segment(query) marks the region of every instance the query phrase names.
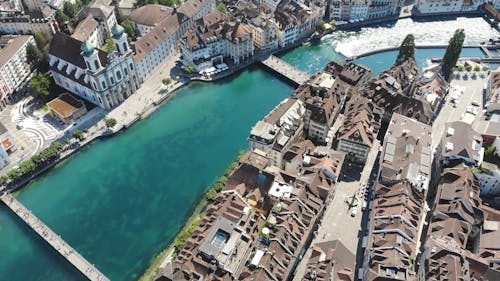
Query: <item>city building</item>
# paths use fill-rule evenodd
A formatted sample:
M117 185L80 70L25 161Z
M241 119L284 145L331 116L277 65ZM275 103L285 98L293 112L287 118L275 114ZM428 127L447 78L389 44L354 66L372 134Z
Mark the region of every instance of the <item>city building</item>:
M99 21L92 15L94 14L89 14L84 20L80 22L74 30L73 34L71 36L76 39L80 41L87 41L91 44L98 47L102 46L105 42L108 37L109 31L105 29L103 25L100 25Z
M216 199L207 208L207 214L201 221L199 226L189 238L175 259L161 272L156 280L168 280L172 281L191 280L239 280L245 281L256 280L290 280L301 254L305 249L319 220L322 216L325 206L332 199L334 184L325 173L319 170L315 172L307 170L301 175L295 175L269 166L270 160L257 152L248 152L240 161L239 165L229 177L226 186ZM339 246L338 254L342 251Z
M12 136L5 126L1 123L0 124L0 168L2 168L8 164L9 162L8 153L14 151L15 149L15 145L14 140Z
M115 9L113 5L111 0L95 0L91 5L87 7L81 12L82 18L86 18L92 15L95 20L99 23L99 29L106 35L110 35L112 32L112 28L117 22L115 13Z
M146 34L136 40L134 45L135 53L135 64L137 65L140 81L142 82L167 59L175 53L178 40L189 28L195 25L195 21L200 19L215 8L215 0L204 1L200 0L189 0L181 4L179 8L166 9L158 5L151 6L132 13L133 17L141 27ZM151 20L145 19L151 16Z
M52 34L58 31L60 28L55 18L55 14L56 10L49 7L50 6L44 6L46 7L39 12L31 12L27 13L21 12L10 13L4 16L0 17L0 34L29 34L33 35L36 33L41 33Z
M350 252L338 239L333 241L330 241L318 243L313 246L311 255L307 263L307 268L302 280L305 281L330 280L355 281L354 276L356 258L354 253Z
M427 208L425 202L432 171L432 150L431 127L407 117L394 112L384 140L381 158L378 182L375 187L373 205L368 224L369 233L366 242L365 258L359 274L366 280L417 280L417 275L414 269L414 263L419 251L419 243L424 225Z
M500 248L498 244L500 217L500 211L483 205L479 195L480 185L469 167L465 166L457 166L457 167L445 169L441 176L435 201L434 211L429 229L428 237L420 261L419 274L423 280L497 280L500 276L500 268L498 264L500 257L497 252Z
M432 101L427 100L426 97L418 93L416 85L418 81L418 67L414 59L409 59L401 63L395 65L388 70L381 73L378 78L371 80L368 90L361 93L365 96L371 99L375 104L384 109L385 115L385 120L389 120L392 113L398 113L412 118L424 123L429 124L433 118L435 113L431 105Z
M365 163L369 153L377 140L377 136L381 125L382 112L379 108L371 103L371 101L363 97L356 96L351 98L346 104L344 116L340 127L337 132L337 150L342 151L347 153L347 157L350 161L358 163Z
M49 51L49 64L55 83L64 88L68 91L104 109L110 109L116 106L137 90L140 84L137 74L132 51L129 46L127 40L127 36L124 31L123 27L116 24L112 29L112 37L117 47L117 51L107 53L86 41L83 42L62 33L56 33L50 44Z
M300 1L292 0L290 1L282 1L274 14L274 16L279 28L278 35L278 45L281 47L292 45L304 38L311 35L315 30L317 25L321 20L323 16L319 14Z
M422 14L430 14L449 13L467 11L473 11L477 10L480 6L484 4L484 2L480 0L450 0L452 1L444 0L418 0L415 5L417 11Z
M345 101L345 93L343 93L335 86L335 78L330 74L326 72L319 72L311 77L308 81L299 87L294 94L304 102L306 110L304 122L304 131L307 137L313 141L319 143L326 143L328 134L340 111Z
M371 76L371 70L363 65L354 63L351 61L347 62L343 61L332 61L326 65L324 71L331 74L336 78L334 87L338 87L338 89L350 95L359 94L360 92L370 80Z
M296 97L292 97L282 102L270 113L262 120L258 122L252 129L249 136L249 147L251 151L260 150L270 159L271 163L281 169L284 153L302 136L304 124L303 120L306 110L304 103Z
M130 19L135 23L140 36L144 36L154 28L160 24L163 20L171 16L178 17L181 23L185 16L183 14L177 13L177 10L172 7L154 4L148 4L137 8L133 10L130 15Z
M0 37L0 110L4 108L10 100L15 92L27 78L31 73L31 66L28 62L26 56L28 44L35 44L34 37L29 35L9 36L5 35Z
M63 93L56 98L47 103L48 110L51 116L55 117L67 125L72 124L88 112L85 106L84 102L74 97L68 93Z
M483 159L484 149L482 146L482 139L481 135L474 131L470 125L461 121L454 121L456 122L446 123L445 127L445 131L442 138L441 147L441 157L442 163L445 167L450 166L455 166L458 162L462 162L465 164L479 167L482 163Z
M252 37L254 44L255 48L259 50L266 51L274 50L278 48L278 37L279 27L275 21L270 15L262 14L250 20L249 25L252 31Z

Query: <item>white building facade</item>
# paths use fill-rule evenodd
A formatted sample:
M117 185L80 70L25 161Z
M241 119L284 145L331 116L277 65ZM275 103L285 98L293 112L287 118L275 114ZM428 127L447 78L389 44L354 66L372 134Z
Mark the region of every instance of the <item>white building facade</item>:
M123 27L116 25L112 28L113 39L118 50L108 54L92 45L88 41L82 42L58 32L51 43L49 53L49 64L56 84L104 109L110 109L116 106L137 90L140 84L136 72L132 51L129 46L127 40ZM75 47L81 44L81 53L76 54ZM60 46L65 46L67 50L60 50Z
M29 75L31 72L31 67L27 60L26 53L27 55L27 45L36 43L32 35L21 35L19 36L4 36L0 37L0 110L4 108L16 90Z

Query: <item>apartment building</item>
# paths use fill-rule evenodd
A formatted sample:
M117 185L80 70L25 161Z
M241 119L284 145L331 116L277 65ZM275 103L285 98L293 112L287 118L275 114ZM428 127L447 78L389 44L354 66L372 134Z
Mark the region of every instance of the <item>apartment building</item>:
M270 160L272 164L280 168L282 167L283 154L301 137L303 133L304 123L303 119L306 112L306 108L304 102L296 97L292 97L282 102L270 113L262 120L258 122L252 129L248 138L250 151L258 150L263 152Z
M314 32L317 25L323 17L303 3L298 1L293 0L291 1L286 1L275 11L274 16L279 28L278 35L278 46L283 47L288 46L295 43L299 40L311 35Z
M410 118L394 113L388 127L384 141L380 164L379 179L374 192L375 196L368 226L369 231L364 259L365 263L362 267L360 273L364 280L417 280L417 275L414 269L414 262L418 252L418 247L426 213L425 200L431 176L432 150L431 127Z
M260 15L250 20L249 25L252 31L252 38L256 49L264 51L268 51L273 50L278 48L278 36L279 28L275 20L268 15Z
M334 280L353 281L355 280L354 275L356 259L355 254L351 252L338 240L332 240L334 241L329 241L318 243L313 246L311 255L307 263L307 268L302 280L305 281L328 280Z
M351 61L347 62L343 61L332 61L325 66L324 71L331 74L335 77L335 85L344 92L348 93L350 95L359 94L361 89L370 81L372 71L364 65L354 63Z
M342 151L347 153L347 157L350 161L358 163L365 163L369 153L377 140L377 136L381 125L382 112L379 108L371 103L371 101L363 97L356 96L351 98L346 104L344 116L340 127L337 132L337 150Z
M61 29L55 19L55 9L46 6L41 12L32 13L28 13L20 12L10 13L4 16L0 17L0 34L29 34L33 35L36 33L42 33L53 34Z
M82 11L83 19L75 28L71 36L76 39L83 42L86 41L97 47L101 47L110 36L112 32L112 27L117 23L114 7L97 2L96 2Z
M496 165L492 163L486 162L482 162L481 169L474 171L474 174L479 181L481 185L481 191L480 195L483 197L490 198L495 197L500 195L500 168Z
M35 44L34 36L28 35L11 36L6 35L0 37L0 111L4 108L10 100L17 89L24 82L31 72L31 67L26 58L26 49L29 44Z
M132 51L129 46L127 40L127 36L124 31L123 27L116 24L112 29L112 38L116 44L117 50L108 54L87 41L82 42L63 33L56 33L50 44L49 53L49 64L55 83L69 91L90 102L91 102L104 109L110 109L119 104L129 96L136 91L140 84L136 70Z
M420 0L416 2L415 7L421 14L430 14L449 13L465 11L474 11L478 9L484 2L480 0Z
M304 122L304 132L307 137L317 143L326 143L326 139L329 131L336 119L345 101L345 94L335 86L335 79L331 74L324 72L319 72L311 77L308 81L299 87L294 94L304 102L306 110Z
M145 25L143 30L148 32L137 40L134 45L135 53L134 59L138 69L139 78L141 83L168 58L176 51L176 45L180 36L184 34L190 27L194 26L196 20L200 19L215 8L215 0L204 1L200 0L190 0L183 3L179 7L165 10L162 6L156 5L142 9L134 14L132 18L136 20L139 25ZM148 10L150 12L155 11L156 15L148 14ZM144 19L151 16L151 22Z

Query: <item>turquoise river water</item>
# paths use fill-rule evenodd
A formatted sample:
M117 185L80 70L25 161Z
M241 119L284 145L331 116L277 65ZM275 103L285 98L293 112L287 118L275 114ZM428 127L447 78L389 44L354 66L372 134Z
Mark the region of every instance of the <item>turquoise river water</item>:
M174 98L145 120L141 121L128 130L110 139L95 143L78 153L20 192L17 198L112 280L136 280L147 267L151 259L171 241L208 187L223 172L239 151L247 148L247 136L252 126L282 100L292 93L292 88L271 74L257 68L251 68L231 78L212 84L193 83L180 90ZM0 209L0 281L7 280L17 281L26 280L83 280L82 275L78 272L1 204ZM284 59L312 74L330 60L342 59L329 40L324 40L320 45L302 47L284 55ZM358 60L372 68L375 74L390 66L395 59L395 52L385 52ZM427 58L442 56L444 49L429 49L417 51L418 62L423 66ZM478 49L464 50L466 56L483 55Z

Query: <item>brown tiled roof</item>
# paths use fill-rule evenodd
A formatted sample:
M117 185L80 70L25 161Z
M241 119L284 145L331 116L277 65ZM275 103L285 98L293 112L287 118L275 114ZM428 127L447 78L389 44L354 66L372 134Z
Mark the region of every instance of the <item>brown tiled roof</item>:
M200 9L205 5L204 0L188 0L184 2L178 7L178 13L182 13L188 17L188 18L192 18Z
M157 48L164 40L176 32L179 28L182 23L185 19L184 15L179 13L175 13L168 16L149 32L144 36L139 38L135 43L135 60L137 64L143 59L151 52Z
M354 254L347 249L339 240L334 240L315 244L312 248L312 252L307 264L306 272L302 280L304 281L327 280L354 281L354 277L355 263L356 259Z
M30 35L22 35L16 36L6 35L0 37L0 67L3 67L14 55L17 51L33 37Z
M84 107L84 103L80 100L72 96L71 94L65 93L47 103L47 106L52 110L56 112L60 115L66 117L70 116L81 107Z
M377 137L381 124L382 112L377 106L372 104L367 98L359 97L353 97L346 105L343 122L338 131L338 139L343 140L347 140L363 144L370 147L372 146L374 141Z
M149 4L137 8L132 11L130 15L131 20L138 24L150 26L156 26L167 17L173 15L174 9L170 7L161 5L153 4Z
M92 34L99 24L98 21L95 20L93 15L89 14L84 20L79 23L71 37L81 41L87 40Z

